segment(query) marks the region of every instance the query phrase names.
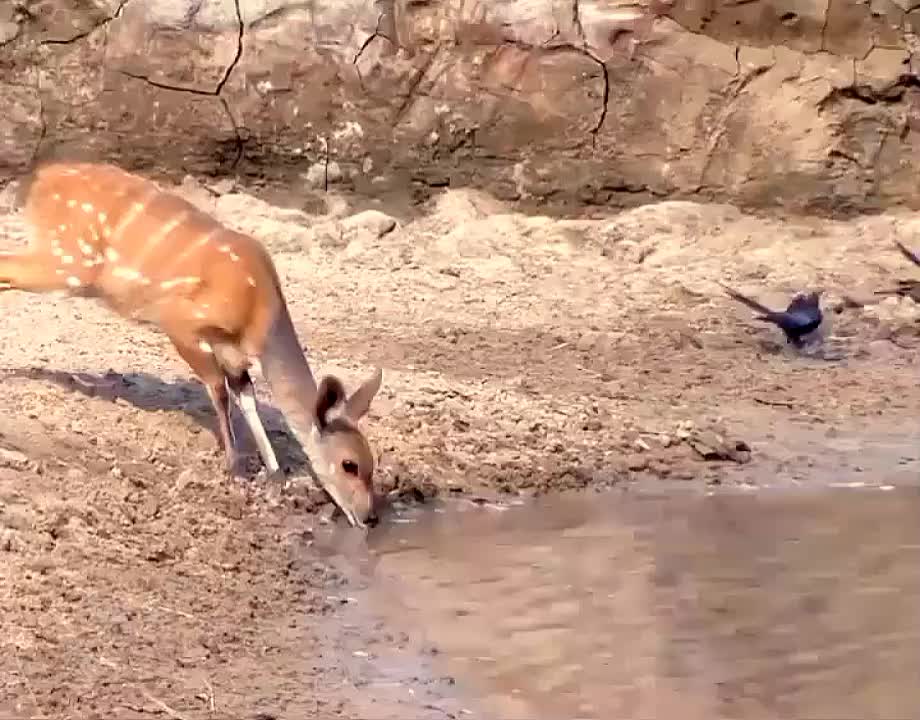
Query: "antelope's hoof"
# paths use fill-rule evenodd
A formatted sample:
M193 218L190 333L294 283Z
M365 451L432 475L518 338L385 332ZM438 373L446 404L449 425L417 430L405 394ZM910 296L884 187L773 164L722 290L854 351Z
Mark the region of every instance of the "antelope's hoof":
M233 456L227 458L225 465L225 473L230 481L244 483L249 481L249 475L247 471L247 466L246 457L234 454Z
M287 476L283 470L279 468L279 469L272 471L266 468L264 470L264 479L267 484L276 486L280 488L284 488L287 481Z

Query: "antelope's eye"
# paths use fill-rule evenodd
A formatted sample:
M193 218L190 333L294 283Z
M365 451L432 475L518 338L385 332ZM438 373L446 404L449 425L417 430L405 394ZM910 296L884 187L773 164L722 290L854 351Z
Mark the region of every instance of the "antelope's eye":
M351 460L343 460L342 463L342 468L345 473L352 475L358 475L358 464Z

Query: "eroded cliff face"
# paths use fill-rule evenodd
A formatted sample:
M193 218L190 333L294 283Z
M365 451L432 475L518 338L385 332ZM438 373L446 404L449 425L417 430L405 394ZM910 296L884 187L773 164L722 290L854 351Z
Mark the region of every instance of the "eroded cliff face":
M920 0L758 0L742 3L707 0L618 4L616 0L312 0L20 0L0 5L0 177L21 173L36 156L63 155L113 159L127 167L159 172L240 172L377 194L403 190L423 196L434 186L476 184L506 199L551 205L620 204L657 196L718 198L748 205L837 211L903 204L920 207L918 136L920 95L916 33L920 27Z

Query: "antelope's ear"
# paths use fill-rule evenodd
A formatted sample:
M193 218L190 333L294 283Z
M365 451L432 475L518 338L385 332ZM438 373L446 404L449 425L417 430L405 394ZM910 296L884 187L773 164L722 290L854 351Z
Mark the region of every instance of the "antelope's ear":
M322 431L327 425L329 420L328 413L347 399L343 383L337 377L329 375L322 378L317 390L314 411L317 427Z
M377 368L373 375L364 382L347 400L345 405L344 414L353 421L356 422L367 413L374 398L382 385L382 368Z

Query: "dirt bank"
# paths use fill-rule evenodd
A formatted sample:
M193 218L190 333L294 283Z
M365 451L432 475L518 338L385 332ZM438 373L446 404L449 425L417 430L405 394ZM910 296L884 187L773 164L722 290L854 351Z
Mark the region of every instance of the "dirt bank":
M236 171L297 186L355 191L371 198L411 191L420 200L445 187L475 187L540 210L634 205L667 197L834 213L917 206L920 10L913 2L837 3L820 0L690 3L665 0L508 0L475 3L462 0L176 0L164 3L111 0L27 0L0 4L0 143L0 180L26 171L36 156L104 158L178 180L183 173L222 174Z
M380 364L385 384L366 426L381 457L381 483L408 497L444 492L537 491L632 482L733 482L755 478L794 481L856 474L878 484L918 473L916 442L918 307L906 300L831 314L833 360L790 358L773 330L719 294L716 278L778 303L801 283L824 285L829 306L913 272L891 247L893 237L920 246L920 223L908 215L884 215L843 223L755 218L726 207L673 202L640 208L603 219L565 221L514 214L493 198L467 191L441 194L422 217L403 223L375 209L355 213L346 200L331 195L321 216L279 208L223 184L211 190L191 180L182 191L237 228L254 232L274 250L297 326L319 372L340 371L350 384ZM161 336L127 324L90 302L6 293L0 330L0 363L6 411L0 421L0 542L5 646L0 667L7 712L55 717L126 716L131 712L169 714L160 703L189 718L219 713L236 717L290 717L306 711L349 717L400 717L423 712L422 693L386 701L379 692L360 688L348 659L363 641L344 627L338 574L312 556L308 543L319 495L303 491L280 506L223 481L207 399ZM0 220L4 248L22 243L20 219L11 211ZM730 460L714 461L701 457L718 435ZM269 415L270 430L283 442L278 416ZM370 643L403 642L379 631Z

